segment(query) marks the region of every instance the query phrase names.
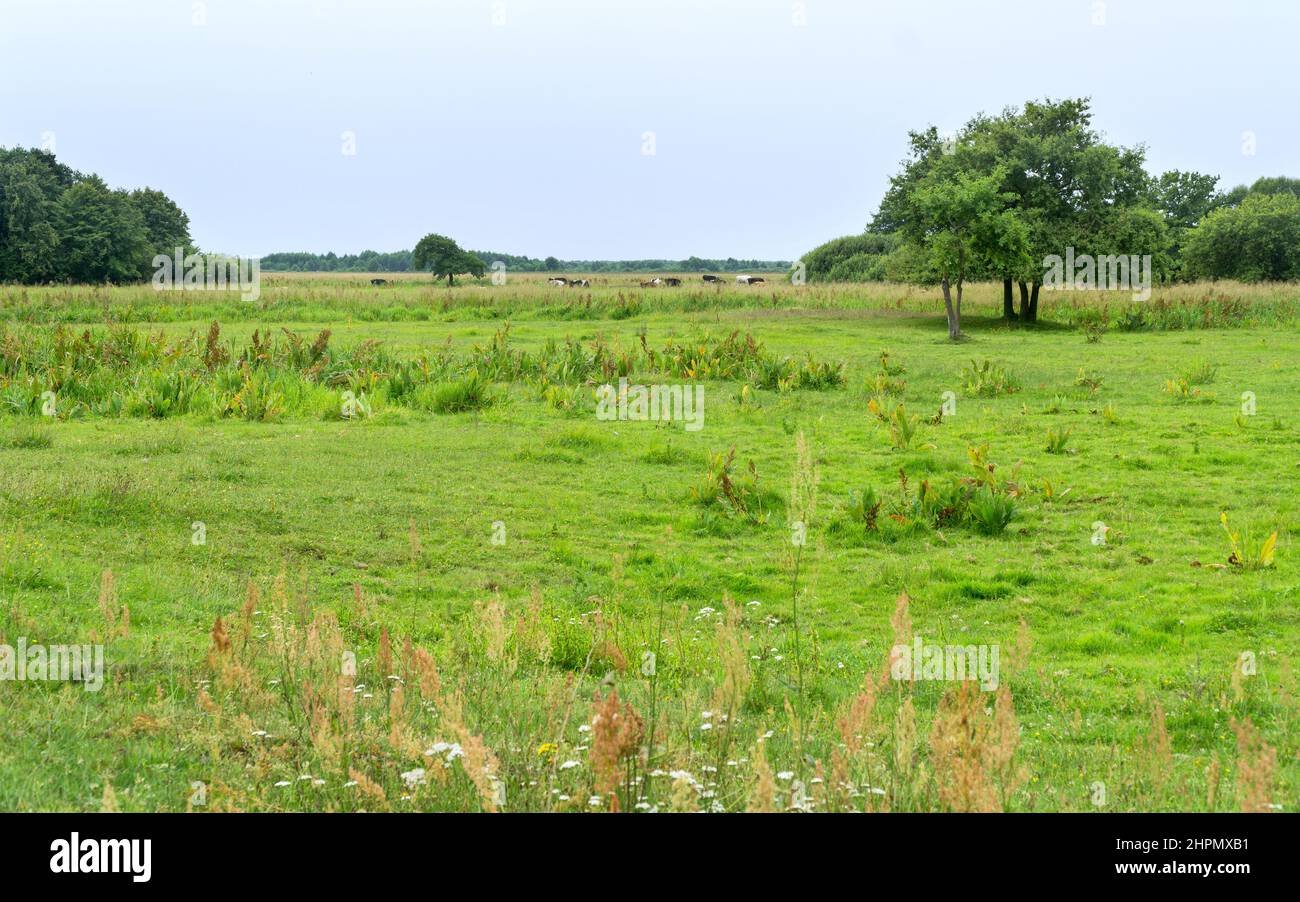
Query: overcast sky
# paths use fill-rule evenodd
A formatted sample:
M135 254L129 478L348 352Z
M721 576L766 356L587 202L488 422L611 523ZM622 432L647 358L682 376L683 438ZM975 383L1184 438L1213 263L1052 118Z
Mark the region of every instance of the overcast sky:
M1146 143L1150 170L1189 169L1219 174L1223 188L1267 174L1299 175L1300 106L1294 44L1300 17L1296 0L1105 0L805 0L426 0L0 0L0 146L50 143L62 161L120 187L156 186L190 213L194 237L205 250L257 255L290 250L353 252L410 248L425 232L441 232L474 249L576 259L727 257L790 259L830 237L862 231L905 152L907 130L932 124L949 131L974 114L1035 98L1090 95L1097 125L1117 144Z

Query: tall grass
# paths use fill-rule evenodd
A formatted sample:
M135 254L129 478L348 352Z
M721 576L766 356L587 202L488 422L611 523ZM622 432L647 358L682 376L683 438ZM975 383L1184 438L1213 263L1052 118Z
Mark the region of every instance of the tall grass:
M365 274L264 274L261 296L257 301L242 301L237 293L200 291L158 292L150 286L0 286L0 321L75 324L280 321L301 323L455 321L468 319L621 320L653 313L686 313L726 310L867 311L937 315L941 310L936 288L886 283L820 283L798 286L774 279L759 287L704 283L688 273L681 288L641 289L639 274L592 275L590 289L553 288L539 275L512 276L503 287L484 279L449 288L420 275L385 275L392 284L374 288ZM1292 324L1300 320L1300 288L1293 284L1216 282L1156 286L1149 301L1135 302L1129 292L1043 292L1040 302L1039 319L1088 331L1094 337L1105 331L1168 330ZM967 317L999 318L1002 312L1001 283L968 285L963 299Z

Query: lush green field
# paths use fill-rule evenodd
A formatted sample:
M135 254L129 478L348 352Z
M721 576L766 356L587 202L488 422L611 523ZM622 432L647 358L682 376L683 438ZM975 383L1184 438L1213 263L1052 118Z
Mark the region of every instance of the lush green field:
M1116 810L1296 808L1300 779L1294 663L1300 640L1296 289L1193 286L1154 296L1145 323L1120 318L1131 304L1046 295L1038 328L1000 324L1000 285L970 290L965 343L947 342L938 299L921 289L841 286L637 290L634 277L578 291L521 279L502 289L275 277L254 305L197 292L178 298L132 288L0 288L0 635L5 643L106 643L105 687L0 680L7 740L0 748L0 808L141 810L713 808ZM889 679L890 647L918 636L931 643L1000 647L1000 687L987 693L950 681ZM634 382L704 385L704 424L598 421L594 388L625 373ZM41 416L41 392L57 383L54 417ZM1220 514L1241 538L1237 564ZM343 417L348 391L363 407Z

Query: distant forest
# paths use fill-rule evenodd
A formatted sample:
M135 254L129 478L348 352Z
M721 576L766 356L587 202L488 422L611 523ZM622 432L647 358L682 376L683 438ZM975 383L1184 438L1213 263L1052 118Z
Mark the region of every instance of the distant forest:
M539 258L481 251L470 251L489 267L496 261L504 262L510 272L564 272L609 273L662 271L669 272L698 272L787 271L792 262L728 258L724 260L703 259L693 256L684 260L651 259L611 261L589 260L560 260L554 257ZM412 250L384 253L367 250L357 254L315 254L303 252L272 253L261 258L261 269L265 272L411 272Z

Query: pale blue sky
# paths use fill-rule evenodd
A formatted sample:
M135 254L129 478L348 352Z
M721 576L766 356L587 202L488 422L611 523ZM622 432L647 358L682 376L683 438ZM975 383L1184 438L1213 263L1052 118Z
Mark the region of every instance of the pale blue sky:
M975 114L1033 98L1091 95L1098 125L1115 143L1147 143L1150 169L1183 168L1219 174L1225 187L1266 174L1300 174L1295 38L1300 5L1292 1L1105 0L1103 25L1094 25L1094 0L806 0L604 0L428 0L0 0L0 145L38 146L52 132L59 158L123 188L150 185L166 191L191 215L194 237L205 249L229 252L398 250L434 230L476 249L581 259L725 257L793 258L827 238L862 230L905 151L907 130L933 123L946 132ZM354 132L356 155L343 154L343 132ZM1256 153L1242 153L1246 131L1255 133ZM654 155L643 154L645 132L654 132Z

